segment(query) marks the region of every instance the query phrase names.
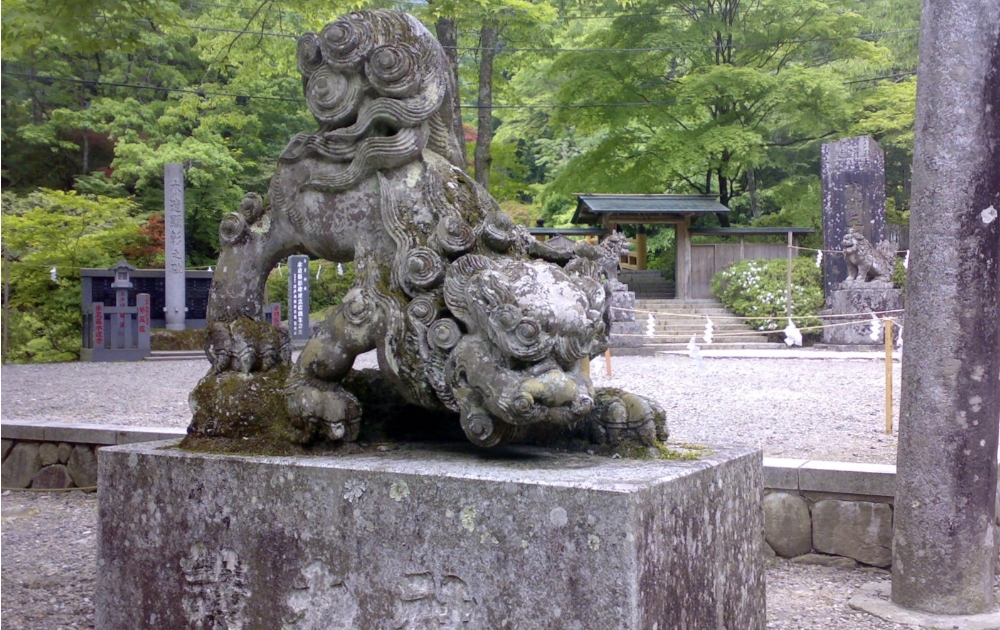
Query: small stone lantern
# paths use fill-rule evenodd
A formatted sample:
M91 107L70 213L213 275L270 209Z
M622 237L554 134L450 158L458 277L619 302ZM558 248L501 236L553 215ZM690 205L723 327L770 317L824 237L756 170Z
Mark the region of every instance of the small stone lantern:
M114 280L110 288L121 290L133 289L133 285L130 280L130 275L131 271L135 271L136 267L132 266L123 258L115 265L108 269L115 272Z

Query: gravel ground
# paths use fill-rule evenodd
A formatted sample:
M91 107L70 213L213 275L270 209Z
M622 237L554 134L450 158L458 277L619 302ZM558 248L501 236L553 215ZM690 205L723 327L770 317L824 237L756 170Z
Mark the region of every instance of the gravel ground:
M2 506L2 580L3 602L0 624L1 630L44 630L94 628L96 504L96 495L77 492L55 493L4 492ZM862 584L889 578L885 573L801 565L773 560L767 571L768 629L847 630L902 630L916 627L889 623L848 608L847 601Z
M619 387L654 398L666 408L672 441L700 443L723 442L761 445L766 456L894 464L897 437L884 435L884 363L877 359L737 359L707 358L697 361L682 355L663 355L655 357L613 357L613 378L606 377L604 358L594 360L591 370L595 385ZM73 363L5 366L2 371L2 421L38 421L184 427L191 421L186 396L209 368L206 360L124 363ZM371 353L359 357L355 367L375 367L375 356ZM899 363L894 366L895 402L899 399Z
M606 377L604 359L594 360L591 371L596 385L620 387L655 398L667 409L672 439L685 442L741 442L761 445L767 455L816 459L894 463L896 436L884 436L884 364L878 360L756 359L705 359L699 362L684 356L659 356L654 358L614 357L612 378ZM2 493L2 588L4 597L0 623L2 630L31 629L92 628L95 573L96 496L90 493ZM169 362L8 365L2 371L2 419L185 427L189 420L186 396L208 369L206 360ZM881 630L913 628L886 622L848 608L847 601L864 583L889 579L885 572L868 569L845 570L772 560L767 571L768 628L824 630L870 629ZM375 367L374 355L361 356L355 367ZM894 378L898 402L899 367L897 363Z

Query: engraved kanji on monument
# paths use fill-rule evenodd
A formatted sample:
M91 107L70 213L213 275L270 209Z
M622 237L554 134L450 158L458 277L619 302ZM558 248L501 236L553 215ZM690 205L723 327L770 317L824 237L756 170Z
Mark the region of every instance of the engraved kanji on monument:
M186 297L184 217L184 169L182 164L176 163L164 164L165 244L166 266L165 275L165 300L164 315L167 330L185 330Z
M306 340L310 339L309 314L309 305L310 301L309 292L310 282L308 265L309 257L304 255L295 255L288 258L289 277L288 290L288 305L289 331L292 340Z
M884 154L874 139L868 136L859 136L821 145L821 172L823 191L823 210L822 215L824 239L823 249L827 251L841 250L841 242L850 227L861 232L870 243L877 244L886 238L885 201L885 177ZM832 292L838 284L847 278L847 266L842 256L824 256L823 268L824 292L828 305Z

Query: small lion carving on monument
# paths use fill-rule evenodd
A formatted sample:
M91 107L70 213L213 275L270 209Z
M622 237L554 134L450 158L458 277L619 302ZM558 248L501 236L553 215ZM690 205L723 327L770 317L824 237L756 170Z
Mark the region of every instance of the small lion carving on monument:
M188 432L194 438L266 439L278 444L348 443L359 439L369 402L393 397L453 422L470 442L485 447L557 434L602 443L633 443L653 447L667 437L663 410L654 402L617 389L596 390L589 377L588 359L606 349L610 322L610 280L602 268L599 247L581 246L570 252L558 251L532 238L463 170L464 160L452 130L453 77L442 47L415 18L399 11L373 10L352 13L299 38L297 58L308 106L318 123L317 131L295 135L282 154L265 199L251 193L220 225L221 250L209 298L206 352L213 366L189 397L194 417ZM296 252L335 262L355 261L356 282L291 365L287 332L264 322L263 303L266 277L279 261ZM375 349L379 358L378 384L351 371L356 355Z
M865 238L863 234L852 227L848 229L842 241L842 249L848 270L848 276L846 282L852 283L875 282L890 282L895 264L895 251L893 245L887 240L883 240L876 248Z

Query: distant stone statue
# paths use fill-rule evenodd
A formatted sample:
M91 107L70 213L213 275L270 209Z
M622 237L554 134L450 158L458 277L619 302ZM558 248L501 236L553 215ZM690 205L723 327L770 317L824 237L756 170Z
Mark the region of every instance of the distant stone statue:
M650 446L667 437L663 411L655 403L618 390L594 390L584 362L607 347L611 288L597 257L580 250L558 251L538 241L504 214L490 195L460 168L461 152L451 130L453 79L442 47L416 19L398 11L376 10L353 13L299 39L298 58L307 104L320 125L317 132L297 134L280 157L266 203L253 194L221 223L221 251L210 296L207 353L214 366L190 396L194 418L188 434L197 437L254 438L303 444L357 440L361 429L363 392L349 390L355 356L376 348L383 380L401 399L457 422L468 439L481 447L502 444L532 433L581 436L596 442L635 442ZM305 253L334 262L355 262L356 282L290 367L286 333L265 323L262 309L266 276L276 263L292 253Z
M883 240L877 247L873 247L860 231L850 228L842 240L842 249L848 269L847 283L882 282L890 283L895 263L895 253L894 246L887 240Z
M608 279L617 281L617 276L620 266L621 260L621 256L629 254L630 250L628 239L623 233L614 231L602 240L600 244L603 254L600 262L603 270Z

